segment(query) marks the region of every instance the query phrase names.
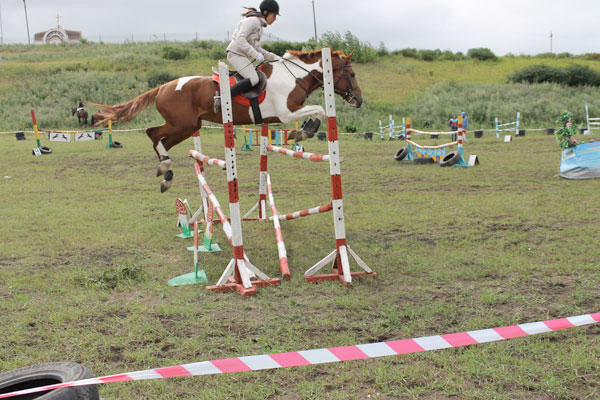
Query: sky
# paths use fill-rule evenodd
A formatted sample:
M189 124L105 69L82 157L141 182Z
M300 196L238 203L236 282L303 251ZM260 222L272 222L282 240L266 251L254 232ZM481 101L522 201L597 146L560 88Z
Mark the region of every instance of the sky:
M516 54L537 54L547 52L580 54L600 51L600 0L367 0L314 0L317 33L350 31L361 40L378 48L382 41L388 50L408 48L452 50L466 53L469 48L489 47L496 55ZM62 28L83 32L83 37L91 41L122 42L127 39L137 41L211 39L226 40L237 25L244 5L258 7L260 0L64 0L26 0L31 41L35 33L56 27L58 14ZM314 36L313 0L279 0L281 15L273 25L265 29L263 39L276 38L291 41L305 41ZM23 0L0 0L0 15L3 43L27 43L27 30Z

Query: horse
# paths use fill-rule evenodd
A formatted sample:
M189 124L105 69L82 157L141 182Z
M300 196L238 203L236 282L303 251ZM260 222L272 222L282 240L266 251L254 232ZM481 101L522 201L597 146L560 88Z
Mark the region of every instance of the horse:
M79 126L85 125L86 127L88 124L88 113L85 109L80 107L81 108L72 108L72 115L76 115L77 114Z
M222 124L222 113L214 109L215 95L220 88L211 76L190 76L176 79L148 91L125 103L114 106L97 105L103 110L99 114L101 121L96 124L106 125L109 120L116 122L129 122L153 103L166 122L162 125L148 128L146 132L152 142L160 163L156 176L164 176L161 185L161 193L169 189L172 183L173 173L170 168L172 161L168 154L168 150L191 136L202 127L202 120ZM288 50L280 60L259 65L266 76L266 95L260 107L264 123L286 123L306 117L318 119L324 118L326 114L321 105L304 105L305 101L314 90L323 87L323 71L321 50L305 52ZM334 92L340 96L353 108L360 108L364 100L351 64L352 53L348 56L341 51L333 51L332 56ZM254 124L254 115L250 106L233 102L233 125Z
M102 120L101 115L100 113L93 113L90 119L90 125L94 126L95 125Z

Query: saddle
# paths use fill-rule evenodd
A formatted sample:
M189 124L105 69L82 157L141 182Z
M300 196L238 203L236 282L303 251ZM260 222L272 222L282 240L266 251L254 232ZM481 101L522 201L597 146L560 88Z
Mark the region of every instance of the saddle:
M233 102L252 108L254 116L255 123L258 124L262 123L262 117L259 106L264 100L266 96L267 77L264 72L263 73L259 67L256 71L259 77L259 83L246 92L239 94L232 99ZM230 87L234 86L239 80L244 79L237 71L229 70L229 81ZM214 67L212 71L213 72L212 79L219 86L220 84L220 80L218 72Z

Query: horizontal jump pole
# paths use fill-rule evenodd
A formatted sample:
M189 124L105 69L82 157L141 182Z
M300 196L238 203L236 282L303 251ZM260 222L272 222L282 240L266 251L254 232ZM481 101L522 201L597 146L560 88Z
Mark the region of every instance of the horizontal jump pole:
M277 216L279 220L289 220L316 214L332 211L333 207L330 201L329 203L323 206L316 207L295 212L284 215L278 214ZM275 217L269 217L269 220L273 221Z
M426 146L420 145L410 140L407 140L407 143L411 144L418 148L423 149L439 149L456 145L458 145L459 142L458 141L452 142L446 144L435 146Z
M302 159L306 159L314 162L318 162L329 161L330 157L329 155L318 155L313 153L305 152L295 152L291 150L276 146L271 145L267 145L267 150L274 152L276 152L296 158Z
M410 131L411 134L422 135L450 135L457 134L458 131L444 132L433 132L421 131L410 128L410 129L407 128L407 132Z
M221 167L222 169L226 169L226 165L225 161L218 159L214 158L210 158L207 156L195 150L190 150L189 152L189 156L200 162L201 162L206 165L213 165Z
M501 124L496 125L498 126L503 126L516 125L517 122L515 121L513 122Z

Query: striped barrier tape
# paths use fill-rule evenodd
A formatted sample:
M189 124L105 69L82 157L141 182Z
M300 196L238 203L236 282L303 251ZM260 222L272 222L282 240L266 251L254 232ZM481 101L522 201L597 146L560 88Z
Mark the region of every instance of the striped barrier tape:
M69 387L92 385L107 383L221 374L322 364L430 351L492 342L556 331L575 327L595 324L600 322L600 312L597 313L516 325L457 333L375 343L300 351L231 358L199 362L120 374L50 385L17 391L0 395L0 399Z

